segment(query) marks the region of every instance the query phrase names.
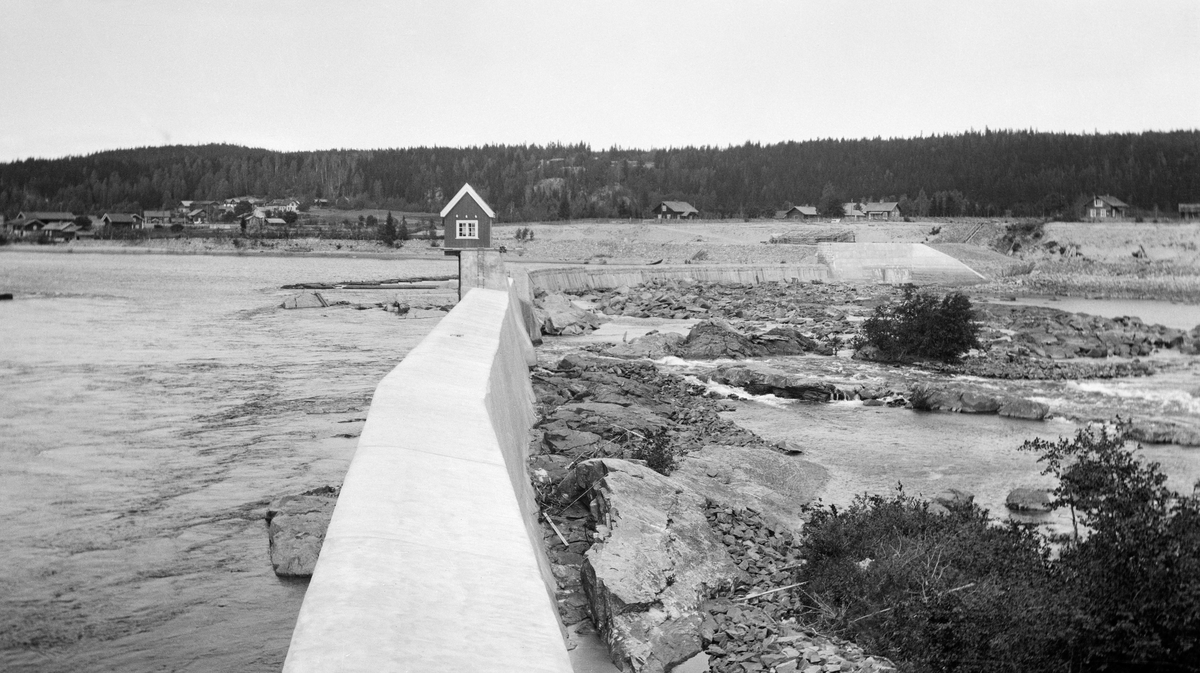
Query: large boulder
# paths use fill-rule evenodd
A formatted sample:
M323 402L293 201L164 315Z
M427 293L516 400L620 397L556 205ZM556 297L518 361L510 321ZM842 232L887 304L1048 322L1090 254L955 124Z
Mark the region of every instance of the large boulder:
M828 478L828 471L823 467L798 457L763 448L710 445L681 459L671 475L672 479L682 483L707 499L721 505L735 508L747 508L760 513L768 522L798 532L803 526L803 506L813 500Z
M541 327L543 333L549 335L578 335L593 330L608 319L575 305L564 294L550 294L540 299L541 306L535 310L535 316Z
M275 574L284 577L308 577L312 575L336 503L338 488L326 486L297 495L284 496L271 503L266 514L269 538L269 554Z
M690 359L711 359L728 358L737 359L766 356L767 352L765 348L757 344L746 335L736 330L725 320L707 320L696 325L675 352L678 357Z
M676 347L674 354L681 358L694 359L717 359L726 358L735 359L789 355L796 355L812 352L831 356L834 352L833 347L821 343L789 327L777 327L760 334L748 335L738 331L725 321L713 319L700 322L694 327L683 342Z
M1049 408L1046 404L981 388L959 385L942 385L925 382L912 385L909 392L909 399L913 409L949 411L965 413L997 413L1004 416L1034 420L1044 420L1049 414Z
M709 593L719 587L745 578L705 517L705 498L681 483L635 463L614 459L586 460L576 468L575 482L591 486L593 512L597 522L597 542L587 551L582 568L583 585L596 627L608 646L612 661L624 671L661 673L698 654L702 647L700 632L703 614L699 607Z
M1051 511L1050 503L1051 499L1050 493L1046 488L1032 487L1019 487L1010 491L1006 498L1005 505L1010 510L1023 513L1042 513Z
M1176 420L1145 418L1133 419L1130 433L1131 439L1152 444L1174 444L1184 446L1200 446L1200 427L1190 425Z

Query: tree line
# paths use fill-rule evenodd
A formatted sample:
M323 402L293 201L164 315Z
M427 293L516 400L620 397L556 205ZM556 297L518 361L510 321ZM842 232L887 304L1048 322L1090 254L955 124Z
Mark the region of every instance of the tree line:
M0 212L11 217L24 210L68 210L78 213L123 212L171 206L181 200L214 200L246 195L274 198L328 199L334 206L437 212L464 182L471 182L504 221L646 217L659 200L687 200L709 218L759 218L790 205L880 200L900 202L903 213L920 216L1061 216L1091 194L1111 194L1143 211L1175 212L1178 202L1200 202L1200 130L1089 135L1008 130L984 131L901 139L833 139L720 147L594 150L586 144L495 145L461 148L423 147L399 149L283 152L229 145L144 147L53 159L29 159L0 164Z

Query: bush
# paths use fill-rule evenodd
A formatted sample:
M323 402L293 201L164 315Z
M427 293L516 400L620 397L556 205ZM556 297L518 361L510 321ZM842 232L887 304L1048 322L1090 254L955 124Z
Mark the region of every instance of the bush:
M927 503L899 494L891 496L860 496L847 511L833 507L816 511L804 531L801 553L805 561L800 579L806 582L803 606L795 616L802 623L814 624L818 630L853 639L872 653L886 655L912 671L1040 670L1038 659L1061 644L1053 629L1044 628L1048 622L1065 617L1064 610L1054 603L1053 577L1046 572L1047 550L1035 533L1016 526L999 527L989 524L986 512L969 502L947 505L948 514L937 514Z
M1020 448L1040 453L1046 473L1058 478L1054 504L1072 507L1084 531L1067 539L1049 539L1025 526L988 522L987 513L970 502L944 503L945 511L939 515L930 504L904 496L860 496L847 511L831 507L814 511L802 542L804 598L793 617L820 629L853 639L871 651L896 659L903 669L919 671L1089 671L1112 670L1196 671L1200 655L1200 496L1169 491L1157 464L1143 462L1127 444L1127 425L1115 429L1086 429L1056 442L1032 439ZM1050 551L1056 544L1061 552L1056 560Z
M884 357L896 361L902 361L914 358L930 358L948 362L955 362L970 349L979 347L978 337L980 329L969 298L960 292L953 292L942 297L917 291L912 285L905 287L903 300L898 303L877 307L871 317L864 321L862 328L865 343L876 347Z

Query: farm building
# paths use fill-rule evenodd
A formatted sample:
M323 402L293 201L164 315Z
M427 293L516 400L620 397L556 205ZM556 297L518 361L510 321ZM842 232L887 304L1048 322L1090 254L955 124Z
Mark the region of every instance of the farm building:
M76 216L70 212L29 211L19 213L16 220L37 220L45 224L52 224L60 222L72 222Z
M75 238L80 228L72 222L56 221L45 225L41 230L41 234L48 237L51 241L69 241Z
M46 223L36 218L19 217L6 223L5 228L8 231L16 238L25 238L31 236L36 236L42 229Z
M440 212L444 232L444 248L452 250L491 247L491 229L495 216L494 212L483 199L470 185L465 183L459 191Z
M848 202L843 204L843 216L852 219L860 219L866 217L862 204L855 202Z
M1179 216L1181 219L1188 220L1193 220L1200 219L1200 203L1195 203L1187 204L1181 203L1178 204Z
M168 210L145 210L143 213L143 226L146 228L160 228L167 226L171 223L172 213Z
M1129 206L1115 197L1108 195L1096 195L1091 201L1085 209L1085 217L1093 219L1100 219L1121 218L1125 217Z
M883 220L900 219L901 215L897 202L871 202L862 205L861 209L868 220Z
M663 201L653 207L652 211L658 219L695 219L699 218L699 211L689 203L680 201Z
M818 217L818 213L816 207L812 206L794 206L789 209L785 210L776 211L775 216L776 219L797 219L801 220L810 219L814 219Z
M107 227L133 229L140 228L140 223L142 219L140 215L127 213L105 213L101 218L102 225Z

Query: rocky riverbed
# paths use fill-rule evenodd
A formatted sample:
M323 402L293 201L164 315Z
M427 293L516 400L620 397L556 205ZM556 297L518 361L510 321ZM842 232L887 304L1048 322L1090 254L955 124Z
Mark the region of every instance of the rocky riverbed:
M664 671L694 656L703 656L713 671L887 670L893 665L850 644L809 630L803 604L798 546L807 504L827 477L823 468L806 460L802 445L770 442L721 418L730 405L718 385L752 394L815 402L858 400L863 404L1043 419L1050 409L1025 383L1125 379L1190 366L1200 346L1200 326L1188 331L1146 324L1134 318L1109 319L1038 307L977 303L983 347L955 365L918 362L893 367L887 379L799 375L769 365L773 358L805 357L844 363L849 352L869 363L873 355L857 341L859 326L875 308L902 296L896 287L790 282L737 286L670 280L600 292L539 297L544 335L584 335L607 321L633 318L691 322L687 335L666 331L613 343L578 344L576 352L546 351L533 379L541 416L531 446L530 474L542 497L546 547L554 569L562 618L569 625L592 619L618 666L631 671ZM1140 440L1200 444L1197 429L1147 420L1138 426ZM684 377L650 361L676 357L692 364Z
M773 445L719 417L729 404L680 376L661 372L653 364L577 353L536 369L533 378L541 416L531 445L530 476L540 492L546 548L558 586L559 611L567 626L593 619L616 664L630 671L663 671L704 652L713 671L804 671L818 665L823 670L887 671L891 664L868 656L853 645L805 629L792 588L800 562L796 545L806 507L825 481L824 469L803 459L803 448L790 444Z

